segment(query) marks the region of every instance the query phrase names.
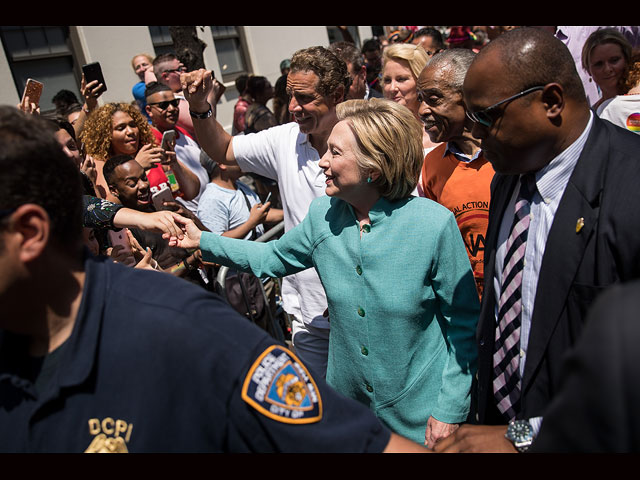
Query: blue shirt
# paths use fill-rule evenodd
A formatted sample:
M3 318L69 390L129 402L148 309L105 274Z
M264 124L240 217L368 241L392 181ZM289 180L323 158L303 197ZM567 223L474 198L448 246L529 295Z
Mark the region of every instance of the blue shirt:
M0 330L0 452L319 452L382 452L391 435L367 408L336 394L322 379L313 379L295 355L230 308L219 297L168 274L133 269L102 258L88 257L85 262L86 282L73 332L64 344L49 379L36 390L32 375L24 368L28 360L25 338Z

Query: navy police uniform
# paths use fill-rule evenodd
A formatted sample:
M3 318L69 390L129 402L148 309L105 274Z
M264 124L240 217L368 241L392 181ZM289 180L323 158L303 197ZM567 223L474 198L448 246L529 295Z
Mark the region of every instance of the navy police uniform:
M129 268L101 258L86 257L86 283L73 333L63 345L41 362L27 356L25 339L0 330L0 452L381 452L388 443L391 434L366 407L333 391L322 379L314 379L294 354L228 307L218 296L169 275Z

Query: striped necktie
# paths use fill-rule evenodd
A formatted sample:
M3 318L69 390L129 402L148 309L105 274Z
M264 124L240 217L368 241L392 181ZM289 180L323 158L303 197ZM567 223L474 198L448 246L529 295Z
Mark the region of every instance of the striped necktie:
M503 415L507 421L513 420L520 409L520 394L521 382L519 370L520 350L520 334L522 303L521 291L524 262L525 250L530 219L530 201L536 189L534 174L522 175L519 194L516 202L514 219L507 242L506 251L504 262L493 359L494 373L493 389L498 409Z

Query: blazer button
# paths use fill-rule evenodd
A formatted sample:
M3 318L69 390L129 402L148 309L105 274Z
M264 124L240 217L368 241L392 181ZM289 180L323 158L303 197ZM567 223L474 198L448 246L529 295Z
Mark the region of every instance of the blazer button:
M371 385L367 383L366 386L366 390L369 392L373 392L373 387Z
M361 353L366 356L368 355L368 349L364 346L362 346L361 349Z
M358 275L362 275L363 270L362 269L360 265L356 266L356 272Z
M363 308L359 307L357 311L358 315L362 317L366 316L365 315L365 312Z

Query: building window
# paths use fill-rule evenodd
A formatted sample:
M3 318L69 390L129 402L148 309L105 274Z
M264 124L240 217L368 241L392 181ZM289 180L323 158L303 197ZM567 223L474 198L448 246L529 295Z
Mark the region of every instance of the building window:
M19 97L21 98L27 79L32 78L44 84L43 92L40 103L40 108L42 113L53 111L55 107L50 99L61 90L68 90L74 93L79 100L81 99L78 81L74 71L74 62L69 35L69 28L65 26L1 26L0 35Z
M152 42L154 49L155 56L168 53L174 53L174 44L169 30L169 26L148 26Z
M233 26L210 26L221 71L220 74L224 83L234 81L239 75L248 73L248 67L245 43L241 27Z

